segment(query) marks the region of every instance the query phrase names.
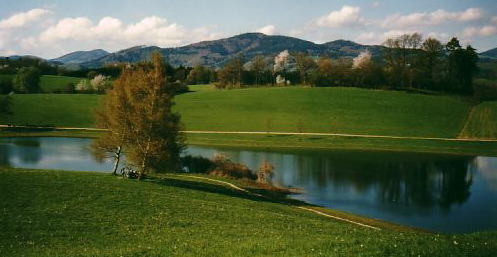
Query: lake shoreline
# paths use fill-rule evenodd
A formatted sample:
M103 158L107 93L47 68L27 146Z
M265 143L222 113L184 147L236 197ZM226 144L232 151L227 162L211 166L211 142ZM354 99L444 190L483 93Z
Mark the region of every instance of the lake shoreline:
M371 138L361 138L334 136L324 136L317 138L315 136L299 135L245 135L201 134L187 134L187 139L185 143L189 145L206 146L231 147L240 147L256 149L293 149L338 150L367 151L395 152L425 153L459 155L479 155L493 157L497 157L497 142L467 141L437 141L422 139ZM82 130L75 129L71 130L31 131L4 131L0 130L0 138L5 137L62 137L85 138L97 138L101 135L102 131L94 131L87 129Z

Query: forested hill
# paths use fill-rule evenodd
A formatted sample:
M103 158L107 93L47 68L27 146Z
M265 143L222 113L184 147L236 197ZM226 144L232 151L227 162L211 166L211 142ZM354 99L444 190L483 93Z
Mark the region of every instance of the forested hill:
M334 58L349 56L354 58L362 51L367 50L371 51L374 56L380 55L382 46L373 46L361 45L350 41L340 40L330 42L322 44L318 44L300 39L286 36L270 36L260 33L248 33L232 37L218 40L201 42L177 48L159 48L155 46L146 47L142 46L134 47L116 52L91 61L81 63L82 66L91 68L98 67L109 63L122 62L133 62L146 59L153 51L160 50L171 65L176 66L194 66L200 64L213 67L221 67L227 61L239 54L243 54L248 61L255 56L261 54L267 57L273 57L285 50L291 52L305 52L314 56L328 56Z

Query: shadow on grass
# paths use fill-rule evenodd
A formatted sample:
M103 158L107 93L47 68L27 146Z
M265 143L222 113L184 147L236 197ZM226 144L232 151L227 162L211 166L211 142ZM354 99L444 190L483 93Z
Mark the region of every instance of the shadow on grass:
M169 178L155 178L147 181L163 186L166 186L199 191L244 199L248 200L281 204L297 206L310 206L307 203L292 199L287 198L285 193L275 192L265 189L261 189L253 188L247 189L250 193L243 192L226 186L213 184L205 182L194 181ZM259 194L259 196L254 194Z

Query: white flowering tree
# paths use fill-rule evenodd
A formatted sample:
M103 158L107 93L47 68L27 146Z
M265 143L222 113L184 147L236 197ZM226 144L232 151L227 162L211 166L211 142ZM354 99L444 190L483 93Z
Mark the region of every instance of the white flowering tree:
M89 81L85 79L83 79L76 85L75 90L79 93L90 92L92 89L92 87Z
M353 59L353 63L352 68L355 69L362 68L366 66L371 64L372 60L372 53L367 50L362 52L357 56L357 57Z
M105 93L106 90L110 88L111 83L109 77L102 75L97 75L90 82L92 90L99 93Z
M275 74L279 72L283 72L287 68L290 56L288 50L284 50L284 51L280 53L275 57L274 62L273 73Z

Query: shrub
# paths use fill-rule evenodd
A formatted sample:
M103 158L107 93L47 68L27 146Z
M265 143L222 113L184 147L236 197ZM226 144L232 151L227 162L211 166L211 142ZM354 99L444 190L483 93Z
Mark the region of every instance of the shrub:
M214 166L213 170L211 170L209 174L218 176L223 177L227 177L237 179L243 179L256 180L257 176L245 165L240 163L234 163L228 156L220 154L216 154L212 159Z
M194 156L188 155L186 156L181 158L181 167L182 165L184 171L190 173L204 173L208 174L213 167L213 163L210 159L199 156Z
M260 166L258 171L257 174L257 179L256 181L257 183L266 184L272 185L272 179L274 176L274 165L273 165L265 160Z
M65 85L62 91L64 93L68 94L72 94L76 92L76 91L74 83L69 83Z

